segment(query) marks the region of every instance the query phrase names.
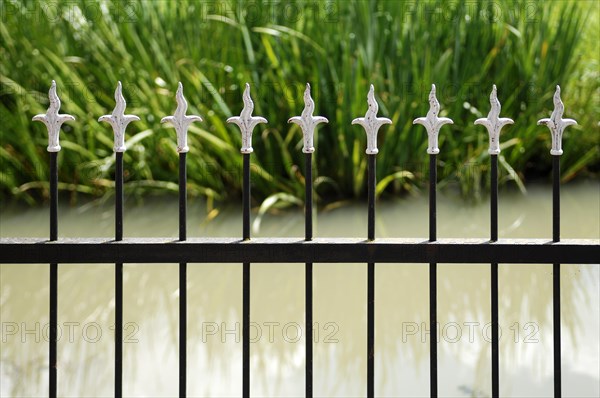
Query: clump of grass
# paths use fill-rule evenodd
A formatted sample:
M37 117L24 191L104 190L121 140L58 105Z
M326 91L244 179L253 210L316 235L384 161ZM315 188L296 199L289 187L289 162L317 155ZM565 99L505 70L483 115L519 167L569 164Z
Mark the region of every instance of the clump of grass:
M240 133L223 120L240 112L243 83L251 82L256 114L267 117L269 124L254 131L253 196L258 202L272 195L294 205L303 195L301 131L286 122L289 117L301 113L303 85L311 83L318 113L331 121L319 129L316 139L315 169L317 195L328 200L364 196L366 160L364 132L349 121L365 113L368 84L374 83L381 113L395 122L381 131L378 160L379 195L416 190L426 181L426 133L411 121L427 112L427 96L431 83L436 83L443 114L456 122L440 134L442 185L455 185L465 194L478 193L487 182L487 134L472 122L489 111L488 95L494 82L498 87L504 114L517 122L503 131L502 182L523 181L539 176L546 178L551 166L549 132L535 122L551 113L554 86L561 83L567 115L580 123L566 132L562 163L565 179L599 173L599 82L597 44L580 45L584 26L598 27L598 13L593 2L467 1L431 1L421 2L330 1L326 2L179 2L176 7L166 2L4 2L0 31L0 111L2 115L0 158L0 194L3 199L14 195L33 204L46 193L48 176L45 127L31 122L31 116L45 110L50 79L56 79L65 112L74 115L78 122L66 125L61 135L60 188L73 194L104 195L112 193L112 131L96 119L112 109L115 83L122 80L129 111L143 119L128 128L128 150L125 154L128 194L176 191L177 162L175 131L160 124L160 117L172 114L177 81L183 82L191 113L203 115L205 122L190 127L188 166L190 194L206 197L209 204L238 197L241 190Z

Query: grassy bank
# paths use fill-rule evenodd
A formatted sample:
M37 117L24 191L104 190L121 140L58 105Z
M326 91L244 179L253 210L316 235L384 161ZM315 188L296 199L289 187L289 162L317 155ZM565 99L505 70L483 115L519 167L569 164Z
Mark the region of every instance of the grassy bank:
M34 114L45 112L50 81L56 79L63 112L72 114L78 120L65 126L61 135L60 188L73 196L112 194L112 129L96 119L114 108L113 95L117 80L122 80L129 112L142 118L127 129L128 150L125 155L127 192L136 195L177 190L177 162L175 130L160 124L161 117L174 113L177 82L183 82L191 113L202 115L205 121L190 127L188 165L190 194L208 197L208 203L238 198L241 188L241 140L238 128L224 123L226 118L240 113L243 83L251 83L256 113L270 120L256 129L253 141L253 195L257 204L274 193L284 206L303 197L302 134L298 126L287 124L287 119L303 111L302 93L306 82L311 82L317 113L330 119L317 133L315 160L316 190L321 199L334 200L365 195L366 139L363 129L349 122L365 113L368 84L374 83L381 114L393 119L393 125L382 128L379 139L378 192L385 196L418 189L427 181L426 131L411 120L427 113L430 83L436 83L443 114L456 122L440 131L440 175L442 185L457 187L462 193L476 197L485 186L488 176L487 133L483 127L473 125L474 119L488 115L491 84L497 84L503 115L516 120L502 132L502 182L522 184L533 178L548 178L551 165L549 130L535 122L550 115L555 84L561 84L567 116L580 122L565 132L562 163L564 179L598 174L600 159L598 48L598 2L460 1L409 1L258 2L172 2L163 1L35 3L3 2L0 26L1 198L14 197L34 204L45 196L47 187L47 134L43 124L30 122Z

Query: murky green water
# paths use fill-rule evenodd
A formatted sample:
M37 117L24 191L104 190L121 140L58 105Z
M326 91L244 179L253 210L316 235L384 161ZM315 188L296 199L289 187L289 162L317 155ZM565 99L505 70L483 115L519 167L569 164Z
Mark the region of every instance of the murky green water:
M59 396L112 396L113 370L114 264L98 265L59 265L59 276ZM178 272L175 264L156 265L126 264L124 278L124 339L124 392L126 396L176 396L178 363ZM188 269L188 396L240 396L241 386L241 264L191 264ZM428 396L429 390L428 266L378 264L376 270L376 395L388 397ZM303 397L304 379L304 264L252 264L252 396ZM316 396L351 397L366 395L366 264L314 264L314 380ZM501 395L517 397L552 396L552 290L550 265L500 265ZM443 265L438 266L439 356L440 397L491 396L489 325L489 265ZM0 293L2 332L0 363L1 396L43 396L47 394L48 264L0 266ZM565 397L599 396L600 392L600 275L598 265L566 265L562 266L563 390ZM530 187L528 195L500 192L500 238L549 238L551 234L551 193L546 187ZM600 189L597 182L564 185L562 192L562 238L600 238ZM377 237L427 237L427 199L419 196L377 205ZM488 204L469 205L456 198L438 197L438 237L488 237ZM177 202L165 199L146 201L142 206L126 203L125 236L177 236ZM111 236L113 232L113 210L110 204L104 206L60 207L60 236ZM317 214L314 236L366 236L366 205L356 204ZM240 236L241 220L239 209L224 210L213 222L206 223L203 203L189 203L188 236ZM0 236L47 236L48 210L6 207L1 211ZM253 236L303 236L303 216L300 209L278 216L266 216Z

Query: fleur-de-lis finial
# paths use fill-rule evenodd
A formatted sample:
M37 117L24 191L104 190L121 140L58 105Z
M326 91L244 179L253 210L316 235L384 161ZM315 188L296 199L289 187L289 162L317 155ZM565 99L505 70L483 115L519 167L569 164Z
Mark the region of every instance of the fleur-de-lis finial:
M48 143L47 152L59 152L61 148L59 144L59 132L63 123L67 121L73 121L76 119L72 116L67 114L58 114L61 104L61 102L56 92L56 83L53 79L48 93L49 101L49 106L45 114L40 114L36 115L31 119L34 121L38 121L42 122L46 125L48 132Z
M562 117L564 113L564 105L561 99L560 94L561 90L558 84L553 98L554 108L550 118L546 118L542 119L537 122L538 125L545 125L550 129L552 137L552 148L550 154L559 156L563 154L562 147L562 137L564 129L568 126L578 124L574 119L563 119Z
M490 96L491 109L487 118L479 118L473 123L483 125L487 128L489 135L489 148L488 153L492 155L497 155L500 153L499 142L499 138L500 132L503 126L515 123L511 118L500 118L499 115L501 110L501 106L497 96L497 90L496 85L494 85Z
M183 87L181 82L179 81L176 96L177 107L173 116L166 116L161 119L161 123L170 122L175 128L177 135L177 153L184 153L189 152L189 148L187 144L187 132L189 125L193 122L197 121L199 122L204 120L199 116L193 115L187 116L186 114L188 106L187 102L183 94Z
M371 83L367 98L368 105L368 109L364 117L360 118L355 118L352 122L352 124L359 124L363 126L367 135L367 146L366 153L370 155L374 155L378 153L377 144L377 134L380 127L385 124L392 124L391 120L383 117L379 118L377 117L378 107L374 94L374 87Z
M260 123L268 123L266 118L258 116L251 116L254 109L254 104L250 96L250 85L246 82L243 97L244 106L239 116L227 118L227 123L233 123L239 126L242 134L242 144L241 153L245 154L249 154L253 152L252 143L252 132L255 126Z
M297 124L301 127L303 134L303 141L304 143L302 151L305 153L313 153L315 149L313 142L314 130L319 123L328 123L328 119L321 116L313 116L315 105L311 95L311 88L309 83L307 83L304 95L304 100L305 106L301 116L297 116L291 117L288 121L288 123L293 123Z
M441 108L436 96L436 88L435 84L432 84L432 88L429 97L430 108L426 116L418 118L413 121L413 124L421 124L426 128L428 136L428 145L427 154L439 154L438 141L439 129L445 124L453 124L452 120L445 117L439 118L438 115Z
M140 121L139 117L135 115L125 115L124 113L126 106L126 102L122 94L122 83L119 81L114 95L116 103L115 107L111 115L103 115L97 120L100 122L107 122L112 126L114 134L114 146L113 150L116 152L125 152L126 149L124 140L125 130L128 124L133 121Z

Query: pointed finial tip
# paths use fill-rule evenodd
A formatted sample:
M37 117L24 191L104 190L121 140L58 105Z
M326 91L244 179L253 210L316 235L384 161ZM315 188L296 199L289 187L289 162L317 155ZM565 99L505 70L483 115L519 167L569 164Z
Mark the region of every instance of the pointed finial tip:
M433 83L431 87L432 91L435 91L436 89L435 83L434 85Z
M545 118L538 121L538 125L545 125L550 129L552 138L552 144L551 155L558 156L562 155L562 140L564 129L571 125L575 125L578 123L573 119L563 119L564 105L561 99L560 85L556 85L556 90L553 97L554 109L550 117L551 118Z
M121 81L118 81L117 86L119 87L123 86L122 85Z
M392 122L389 118L377 117L378 108L378 104L375 98L374 89L374 85L370 83L370 87L367 96L368 109L364 117L356 118L352 120L352 124L358 124L363 126L367 135L367 146L366 153L370 155L375 155L377 152L377 134L380 127L384 124L391 124Z
M60 108L61 102L56 91L56 81L51 79L51 85L48 93L48 97L50 101L50 104L45 114L38 114L32 117L32 121L39 121L45 123L48 133L48 137L49 143L47 149L48 152L58 152L62 149L59 144L59 132L63 123L69 121L73 121L76 119L71 115L58 113Z
M181 87L183 87L181 82L178 82L178 88L181 89L183 88Z
M306 85L306 89L310 90L311 86L310 87L310 83L307 82Z
M265 118L258 116L251 116L254 109L254 105L250 93L250 84L245 82L245 89L242 95L244 106L239 116L231 117L227 119L227 122L236 124L240 128L242 135L242 145L241 152L245 154L250 154L253 150L251 146L252 131L257 124L262 123L269 123Z

